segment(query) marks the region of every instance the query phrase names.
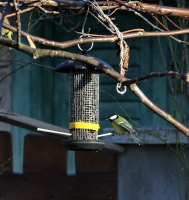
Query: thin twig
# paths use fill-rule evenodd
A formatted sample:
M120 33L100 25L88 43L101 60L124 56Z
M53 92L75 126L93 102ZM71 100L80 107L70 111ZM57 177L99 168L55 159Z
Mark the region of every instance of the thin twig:
M168 16L164 16L169 22L179 30L182 30L179 26L172 21Z
M143 19L145 21L155 29L159 30L159 31L163 32L165 31L161 29L152 23L146 18L138 12L134 10L130 9L130 11L131 11L136 15ZM183 43L189 45L189 43L185 41L180 40L174 37L175 36L170 36L171 38L179 43Z
M88 17L89 10L89 6L87 7L87 11L85 15L85 16L82 27L82 33L83 35L85 31L85 27L86 21Z
M20 60L13 60L16 61L22 62L27 64L23 65L22 65L18 68L5 75L1 80L0 78L0 83L3 81L9 76L17 71L18 71L23 68L27 66L28 65L32 64L33 66L37 66L49 69L54 70L56 70L52 67L43 65L36 63L33 62L35 61L29 61L31 62Z
M0 83L3 81L9 76L17 71L18 71L23 68L27 66L28 66L28 65L33 63L33 61L29 61L31 62L26 62L26 64L25 65L21 65L19 68L15 69L9 73L4 76L0 81ZM23 61L22 60L22 62L23 62Z
M161 117L167 121L171 124L176 128L186 135L189 136L189 128L185 126L179 122L170 115L161 109L157 106L145 96L143 92L140 90L136 84L132 84L131 83L130 88L133 92L141 101L143 103L148 107L154 112Z
M21 39L21 23L19 11L19 8L17 4L17 0L13 0L14 8L15 6L16 15L16 19L17 33L17 41L18 49L20 47Z
M180 79L188 83L189 83L189 80L188 80L186 75L180 74L176 72L170 71L166 71L168 72L153 72L149 74L143 76L128 80L123 83L127 86L128 86L135 83L143 81L150 78L157 77L161 77L168 76L172 78Z
M35 42L36 42L40 43L44 45L56 47L61 48L66 48L74 46L80 44L82 44L94 42L101 42L99 43L106 42L114 42L118 40L117 36L113 35L104 35L103 38L100 34L98 38L96 34L95 36L97 37L92 37L82 38L82 40L78 39L71 40L64 42L59 42L48 40L35 36L34 36L23 31L21 31L21 35L26 38L29 34L29 37ZM123 34L123 37L124 39L142 37L151 37L160 36L158 37L167 36L178 35L185 34L189 33L189 29L184 29L180 30L169 31L159 32L140 32L142 31L131 33ZM3 28L5 28L12 31L13 32L17 32L17 29L14 27L3 23ZM85 33L86 35L88 34L86 33Z
M29 7L29 8L22 10L19 11L18 14L22 14L29 11L33 10L35 7ZM17 13L12 13L5 16L8 18L9 18L17 15L15 14Z
M169 31L169 30L158 18L153 15L150 16L159 24L167 31Z
M59 14L59 12L55 11L49 11L40 6L36 6L43 11L43 12L47 14L47 13L50 14Z
M97 22L98 21L108 30L113 34L115 33L107 26L97 17L91 12L89 11L89 12L96 20L97 18Z

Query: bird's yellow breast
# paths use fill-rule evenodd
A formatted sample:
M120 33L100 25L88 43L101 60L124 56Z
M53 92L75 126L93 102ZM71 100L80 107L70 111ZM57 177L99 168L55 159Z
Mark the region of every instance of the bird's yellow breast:
M114 122L115 121L112 121L112 125L115 130L116 130L118 134L128 134L127 130Z

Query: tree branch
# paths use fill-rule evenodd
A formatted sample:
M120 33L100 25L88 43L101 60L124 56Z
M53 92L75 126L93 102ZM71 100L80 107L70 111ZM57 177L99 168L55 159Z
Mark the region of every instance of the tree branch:
M179 122L170 115L162 110L150 101L142 92L138 87L136 84L131 84L130 88L139 99L148 107L155 113L167 121L171 124L176 128L182 132L187 136L189 136L189 128L188 128Z
M95 60L91 57L83 56L85 55L80 55L63 51L52 50L42 49L35 49L28 46L24 44L20 44L19 50L17 47L17 45L16 41L9 40L5 38L0 38L0 43L3 45L7 44L14 48L36 58L49 57L60 57L78 61L83 62L90 64L99 70L103 71L103 72L111 77L116 80L116 81L125 85L125 83L128 79L121 75L115 71L110 69L104 64L100 63L99 61ZM165 112L152 103L142 92L137 86L136 84L131 84L129 87L140 100L154 112L161 117L167 121L171 124L176 128L188 136L189 136L189 129L185 126L183 125L175 119ZM188 79L188 73L186 76L187 76Z
M99 36L97 35L94 37L81 38L67 41L65 42L59 42L48 40L35 36L34 36L23 31L20 31L20 32L22 36L27 38L28 35L34 42L42 43L41 44L54 47L62 48L62 49L74 46L80 44L82 44L94 42L100 43L105 42L114 42L118 40L118 37L114 35L101 35ZM140 37L151 37L160 36L158 37L177 35L185 34L189 33L189 29L183 29L181 30L170 31L158 32L148 32L140 31L130 30L129 34L128 32L124 33L123 31L123 39L135 38ZM18 30L14 27L10 25L3 23L3 28L5 28L11 31L16 33L17 31ZM87 35L91 36L90 34L86 33L84 34ZM178 41L181 42L183 41Z
M128 10L130 8L139 12L144 12L142 13L161 15L180 18L189 19L189 14L188 9L184 8L180 8L165 6L154 4L140 3L142 2L134 3L128 3L125 1L117 0L113 0L115 1L98 1L97 3L101 8L103 10L109 10L113 9ZM71 0L67 1L68 0L57 0L43 1L37 0L39 1L29 0L25 1L21 0L19 0L18 6L28 5L29 7L34 6L34 8L36 4L41 4L41 6L46 7L61 7L65 9L81 10L85 10L87 3L83 1L78 0L80 1ZM6 5L6 2L0 2L0 5ZM10 3L10 6L13 6L13 3Z
M124 82L124 85L129 86L132 84L143 81L149 78L158 77L170 76L171 78L175 78L180 79L188 83L189 83L189 81L187 77L187 73L186 75L180 74L178 72L168 71L166 72L153 72L149 74L139 77L132 79L130 79Z
M123 2L125 1L117 0L113 0L116 2L121 5L126 6L124 7L130 8L139 12L141 12L149 14L154 14L162 16L167 16L176 17L180 18L189 19L189 14L188 9L182 8L171 7L165 6L154 4L148 4L139 2L139 4L135 3L128 3L130 4Z
M16 18L17 32L17 43L18 47L19 47L21 40L21 23L20 19L19 8L17 4L17 0L13 0L13 3L15 8L16 14Z

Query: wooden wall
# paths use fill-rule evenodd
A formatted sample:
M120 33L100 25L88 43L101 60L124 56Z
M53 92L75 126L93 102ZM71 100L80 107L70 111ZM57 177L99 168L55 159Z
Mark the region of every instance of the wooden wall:
M5 174L0 177L0 199L7 200L65 200L106 200L104 199L111 200L117 200L117 177L115 174L87 175L68 176L62 175L55 175L51 174L47 175L41 175L33 174L27 175Z
M2 173L0 177L0 199L7 200L39 200L46 200L53 199L60 200L64 199L69 200L85 200L92 199L90 200L109 199L113 200L117 199L117 154L109 154L98 152L88 152L86 151L76 152L76 176L66 176L67 164L67 150L60 144L60 140L46 136L34 135L29 134L25 136L24 147L24 174L12 174L12 164L11 160L12 154L12 146L11 137L8 132L0 132L0 172Z
M12 170L12 148L11 135L7 132L1 131L0 134L0 175L4 173L5 172L11 172Z

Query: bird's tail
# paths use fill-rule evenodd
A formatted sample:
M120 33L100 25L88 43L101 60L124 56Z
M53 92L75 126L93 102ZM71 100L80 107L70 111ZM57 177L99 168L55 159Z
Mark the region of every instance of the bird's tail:
M130 133L130 135L133 139L134 141L140 145L143 145L137 137L132 133Z

